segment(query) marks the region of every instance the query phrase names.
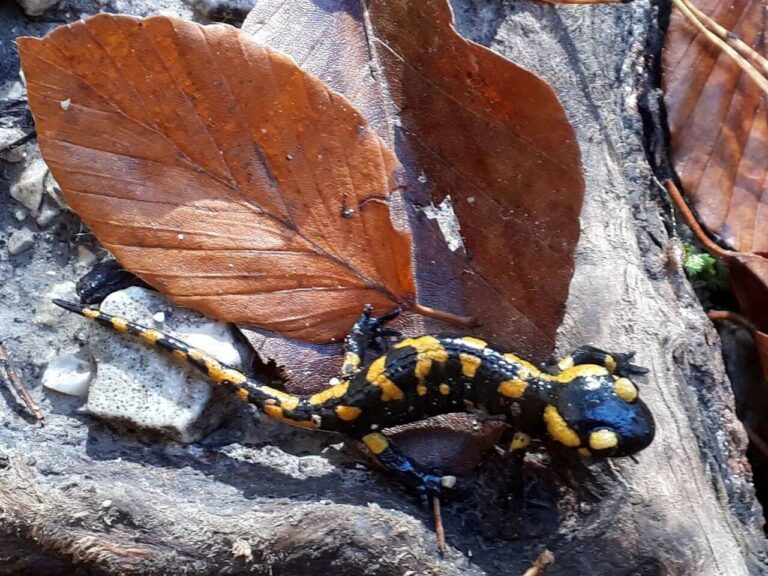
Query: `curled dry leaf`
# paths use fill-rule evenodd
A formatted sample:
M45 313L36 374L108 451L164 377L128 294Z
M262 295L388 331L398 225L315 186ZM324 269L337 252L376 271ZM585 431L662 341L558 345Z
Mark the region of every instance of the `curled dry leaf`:
M463 38L455 31L449 3L444 0L372 0L366 3L355 0L266 0L258 3L242 27L244 32L293 56L300 64L349 97L396 152L409 178L404 207L417 246L415 266L420 303L473 317L478 321L477 333L499 345L541 359L551 353L557 329L562 318L573 268L573 252L579 236L579 215L583 194L580 155L575 135L552 88L534 74L479 45Z
M367 302L382 310L414 304L410 234L393 226L389 214L389 194L397 188L397 159L348 101L296 66L291 59L250 41L230 26L203 26L167 17L137 18L102 14L55 30L43 39L21 38L18 42L41 149L68 202L124 266L179 303L226 321L255 324L291 337L320 342L342 338Z
M664 95L668 118L672 159L686 195L690 199L702 224L737 252L768 253L768 97L731 57L711 41L678 10L674 9L664 47ZM765 56L765 6L761 0L735 0L731 2L712 0L697 0L694 5L703 13L737 36L760 55Z

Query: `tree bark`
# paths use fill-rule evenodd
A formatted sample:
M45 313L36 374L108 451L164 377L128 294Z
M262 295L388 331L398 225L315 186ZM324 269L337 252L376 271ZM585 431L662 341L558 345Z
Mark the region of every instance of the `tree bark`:
M31 390L46 412L46 426L36 427L7 393L1 406L0 451L8 460L0 475L0 574L71 574L75 569L92 574L326 574L522 574L545 546L557 559L547 575L758 575L767 569L762 511L753 494L744 432L735 415L731 390L721 361L719 340L676 261L670 206L649 165L646 144L657 114L656 64L661 40L656 7L642 0L622 5L558 6L525 1L453 0L458 30L535 72L554 86L575 128L582 151L586 188L577 264L558 347L562 354L586 342L612 350L638 349L638 362L651 370L641 393L657 418L657 439L637 460L615 461L590 466L553 457L551 467L526 469L527 494L544 505L526 516L531 524L505 526L517 517L504 508L498 486L499 462L495 460L481 472L479 490L469 499L444 509L449 552L438 556L430 514L383 476L355 465L360 455L338 447L336 438L282 428L263 419L257 426L245 411L203 442L186 447L160 440L144 443L79 414L73 401ZM30 329L34 309L19 306L47 290L46 270L57 260L71 263L72 254L57 254L59 237L43 233L31 260L0 260L6 304L0 304L0 328L26 377L37 376L40 351L74 334L75 321L58 334ZM11 201L3 188L0 199L4 235L17 225L10 216ZM71 264L59 268L64 277L74 279L80 272ZM76 227L58 227L71 246Z

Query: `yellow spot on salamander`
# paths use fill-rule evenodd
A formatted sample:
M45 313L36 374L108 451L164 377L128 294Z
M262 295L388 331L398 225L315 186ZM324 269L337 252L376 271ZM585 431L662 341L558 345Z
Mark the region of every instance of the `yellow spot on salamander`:
M187 361L188 359L187 354L181 350L176 349L172 351L172 355L179 360L183 361Z
M509 398L518 399L522 397L529 383L519 379L510 379L504 381L499 384L498 389L499 394Z
M389 444L388 439L382 434L377 432L366 435L362 439L371 452L377 455L381 453L388 448Z
M343 405L340 405L335 408L336 415L341 419L345 421L350 421L354 420L359 417L362 411L361 409L356 407Z
M128 322L124 318L114 317L111 319L111 323L114 329L121 332L124 332L128 330Z
M574 361L573 357L569 355L559 361L557 365L558 369L562 371L572 368L574 365Z
M487 345L486 341L473 337L464 337L459 340L459 342L471 348L474 348L480 350L484 349Z
M617 367L617 365L616 361L612 355L606 355L605 360L605 366L607 370L611 373L614 373Z
M341 372L344 375L351 375L355 373L358 369L361 363L361 359L359 355L353 352L346 352L342 365Z
M556 440L565 446L575 448L581 444L580 440L576 432L570 428L555 406L549 404L544 411L544 420L549 434Z
M428 390L426 386L422 384L418 384L416 388L417 394L420 396L425 396L428 392Z
M618 444L618 436L614 431L605 429L597 430L591 433L589 439L589 444L591 449L597 451L615 448Z
M451 391L450 387L447 384L444 383L440 384L438 388L441 395L449 395Z
M90 308L83 308L82 310L82 314L86 317L90 319L95 319L100 317L101 316L101 312L97 310Z
M238 388L235 393L236 393L237 397L242 400L247 402L249 399L249 394L247 390L243 388Z
M404 397L403 391L393 382L389 378L385 370L386 356L381 356L374 361L369 368L365 379L372 385L381 389L381 401L399 400Z
M471 354L464 353L460 353L459 355L462 368L462 372L465 377L469 378L473 378L482 361L481 358Z
M634 402L638 396L638 391L635 385L627 378L618 378L614 384L614 390L616 395L628 403Z
M162 333L156 330L152 329L147 329L140 333L139 336L142 340L149 344L153 345L164 336Z
M281 422L291 425L299 427L313 429L318 428L319 424L313 420L295 420L290 418L285 415L285 411L282 407L275 405L264 405L264 412L271 417Z
M393 347L399 349L409 347L414 348L417 352L416 364L414 370L414 375L422 385L432 369L433 362L446 362L448 358L448 353L438 339L432 336L423 336L418 338L407 338L398 343Z
M341 398L345 395L349 386L349 381L343 381L309 397L309 403L313 405L320 405L324 404L330 400Z
M554 376L543 374L541 375L548 380L566 384L572 382L575 378L591 376L605 376L609 374L608 370L602 366L586 364L588 365L577 365L562 372L561 374Z
M528 447L530 443L531 439L529 435L525 433L521 432L516 432L509 446L509 451L512 452L522 450Z
M518 373L518 378L524 380L531 376L537 376L541 374L539 369L534 365L511 353L503 354L506 361L517 366L519 370Z

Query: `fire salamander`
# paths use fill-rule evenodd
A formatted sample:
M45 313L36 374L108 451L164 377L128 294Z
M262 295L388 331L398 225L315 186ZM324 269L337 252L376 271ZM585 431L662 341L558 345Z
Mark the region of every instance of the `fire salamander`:
M145 342L169 351L172 355L197 367L215 384L225 387L243 401L256 405L260 411L284 423L305 428L337 432L361 439L383 466L397 476L400 481L424 495L437 496L454 486L455 478L432 473L406 457L380 430L444 413L467 411L504 418L517 429L506 449L514 452L526 449L532 436L547 433L558 443L587 457L629 456L647 447L654 437L654 421L648 408L638 397L638 389L629 377L648 371L630 363L633 353L615 354L585 345L558 363L559 374L552 375L513 354L499 352L478 338L432 335L401 339L366 367L362 366L366 350L380 338L398 334L382 326L397 315L397 311L377 318L367 306L345 340L345 354L340 376L326 389L313 395L293 395L268 386L169 335L90 308L54 299L55 304L118 331L132 334Z

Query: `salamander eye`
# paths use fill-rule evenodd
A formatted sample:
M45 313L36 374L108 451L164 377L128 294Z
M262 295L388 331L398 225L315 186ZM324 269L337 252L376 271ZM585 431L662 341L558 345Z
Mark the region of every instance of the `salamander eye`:
M614 383L614 391L617 396L628 403L634 403L638 396L638 390L634 383L627 378L623 377L617 379Z
M590 452L596 456L609 456L617 449L619 442L619 436L615 431L608 428L601 428L591 432L589 438L589 444Z

